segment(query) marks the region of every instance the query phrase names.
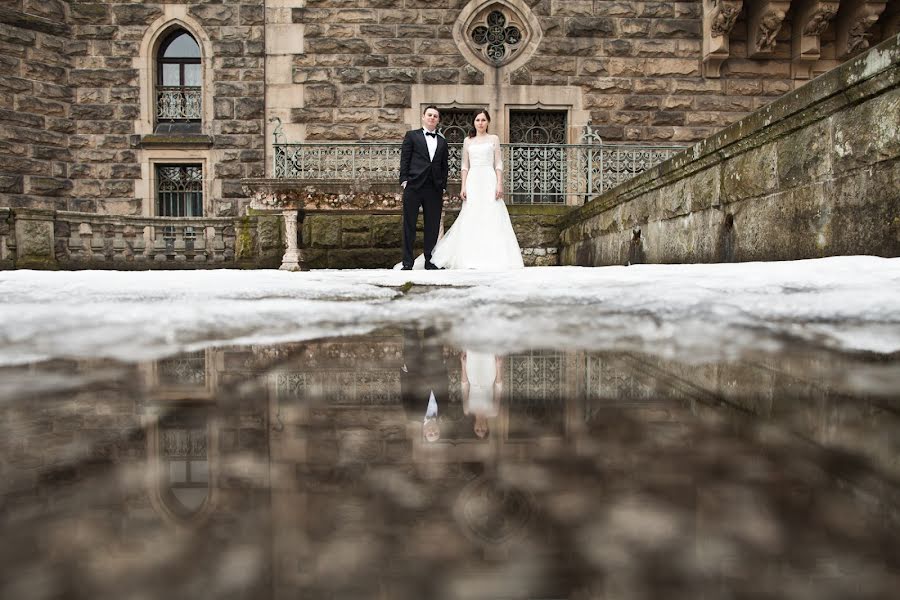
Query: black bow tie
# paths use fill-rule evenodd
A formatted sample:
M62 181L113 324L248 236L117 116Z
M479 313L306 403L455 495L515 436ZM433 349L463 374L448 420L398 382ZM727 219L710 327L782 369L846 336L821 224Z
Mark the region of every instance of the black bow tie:
M426 130L425 134L426 136L437 137L437 135L436 133L428 132Z

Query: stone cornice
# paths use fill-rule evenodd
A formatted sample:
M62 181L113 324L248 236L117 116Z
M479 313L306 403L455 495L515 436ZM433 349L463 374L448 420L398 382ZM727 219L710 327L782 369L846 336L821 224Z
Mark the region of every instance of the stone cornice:
M59 36L71 35L71 27L67 24L54 22L42 17L37 16L22 12L0 7L0 23L26 29Z
M601 213L634 198L670 184L755 148L765 145L798 129L825 118L846 107L900 86L900 36L896 36L781 98L659 165L592 200L569 215L566 227Z

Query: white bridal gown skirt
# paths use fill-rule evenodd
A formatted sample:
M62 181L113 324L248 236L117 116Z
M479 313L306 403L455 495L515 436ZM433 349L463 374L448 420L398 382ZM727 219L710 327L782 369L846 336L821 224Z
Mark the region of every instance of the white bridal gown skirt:
M505 203L501 200L496 199L496 175L492 164L486 165L472 164L466 182L467 199L463 202L458 218L437 244L432 254L432 262L439 267L449 269L506 270L524 268L521 251L516 238Z

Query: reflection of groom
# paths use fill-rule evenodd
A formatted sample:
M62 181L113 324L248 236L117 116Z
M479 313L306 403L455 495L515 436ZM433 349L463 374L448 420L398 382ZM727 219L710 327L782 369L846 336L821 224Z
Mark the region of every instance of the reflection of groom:
M402 262L404 270L412 269L414 262L413 248L415 240L417 219L420 205L424 216L424 253L426 269L438 269L431 261L431 254L437 240L441 216L443 196L447 183L449 166L447 141L436 130L441 115L435 106L427 106L422 115L423 128L407 132L402 144L400 167L400 182L403 189L403 255Z
M426 329L422 339L416 329L405 328L403 338L403 356L404 364L400 374L401 392L401 400L407 421L421 423L423 438L429 442L434 442L441 438L440 424L438 418L440 410L446 408L449 396L448 373L442 347L435 342L435 332L431 329Z

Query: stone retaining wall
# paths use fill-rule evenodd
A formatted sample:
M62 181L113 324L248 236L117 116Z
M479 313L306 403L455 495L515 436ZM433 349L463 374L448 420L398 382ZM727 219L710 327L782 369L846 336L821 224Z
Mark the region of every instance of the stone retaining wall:
M900 257L900 35L895 37L680 154L573 211L561 233L561 264L594 266L642 262L675 263L799 259L835 255L865 254Z
M352 214L333 212L306 214L301 229L301 243L306 268L389 268L401 261L402 219L400 213ZM513 205L508 207L513 225L523 253L526 266L558 265L559 223L571 208L564 206ZM444 230L453 225L459 211L445 211ZM417 237L417 253L422 251L422 220L420 216Z

